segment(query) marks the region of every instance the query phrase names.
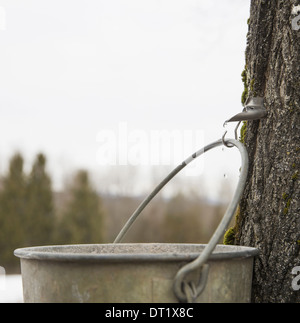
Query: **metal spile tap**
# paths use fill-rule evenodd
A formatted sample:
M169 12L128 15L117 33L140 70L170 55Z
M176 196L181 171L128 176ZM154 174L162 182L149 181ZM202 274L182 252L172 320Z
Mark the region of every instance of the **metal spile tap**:
M243 111L235 115L231 118L225 121L224 126L228 123L231 122L238 122L238 123L235 129L235 139L238 140L237 136L238 138L237 132L241 122L243 121L254 120L258 120L266 117L267 113L267 111L265 107L264 106L264 98L260 97L253 97L255 98L250 98L247 100L244 108ZM223 134L222 140L224 145L228 147L232 147L226 143L225 138L227 131Z

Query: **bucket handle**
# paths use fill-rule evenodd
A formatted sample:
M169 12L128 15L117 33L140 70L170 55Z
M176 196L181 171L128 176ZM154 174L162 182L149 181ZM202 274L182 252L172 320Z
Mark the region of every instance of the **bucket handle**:
M242 163L239 180L233 197L219 225L208 243L201 254L193 261L182 267L177 273L174 280L174 292L178 299L183 302L186 302L189 298L184 291L184 284L188 284L184 280L188 273L200 268L202 269L200 280L198 286L194 286L193 299L196 299L202 292L206 284L208 273L208 265L205 264L215 248L217 244L224 234L235 212L246 184L249 164L247 151L244 145L239 141L232 139L226 139L226 146L231 147L235 146L239 151L241 155L241 159ZM132 215L119 233L114 242L115 243L119 243L132 225L136 219L146 206L163 187L177 174L186 166L198 157L213 148L220 146L224 144L224 139L221 139L206 146L199 150L176 167L144 200Z

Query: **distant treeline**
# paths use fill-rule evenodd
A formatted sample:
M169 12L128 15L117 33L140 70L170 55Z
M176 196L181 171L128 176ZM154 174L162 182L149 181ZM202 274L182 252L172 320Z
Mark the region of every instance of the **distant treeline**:
M11 158L7 172L1 179L0 196L0 266L4 267L7 273L19 272L19 260L12 254L15 248L41 245L99 243L111 243L128 218L141 202L140 198L129 196L113 196L108 194L100 196L91 183L89 173L85 170L80 170L75 173L72 179L62 192L54 192L50 175L46 171L46 156L40 153L36 156L30 172L26 174L23 169L24 161L21 153L17 153ZM224 212L224 205L209 204L195 197L178 193L177 195L169 199L155 198L140 216L124 240L124 242L166 242L189 243L203 243L207 242Z

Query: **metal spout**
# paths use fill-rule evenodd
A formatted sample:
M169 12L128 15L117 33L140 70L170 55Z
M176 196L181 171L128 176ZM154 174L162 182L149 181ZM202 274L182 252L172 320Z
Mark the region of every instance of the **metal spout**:
M235 139L238 140L238 136L237 132L240 124L242 121L255 120L261 119L267 116L267 111L264 106L264 98L260 97L253 97L255 98L248 99L243 110L243 112L237 114L228 120L226 120L223 126L225 127L225 125L229 122L238 122L238 123L235 129ZM231 145L226 143L225 138L227 131L223 134L222 140L224 145L230 148L233 146Z
M225 123L230 122L237 122L251 120L256 120L264 118L267 114L267 111L264 106L264 99L260 97L255 97L246 102L245 109L244 107L243 112L237 114L225 122Z

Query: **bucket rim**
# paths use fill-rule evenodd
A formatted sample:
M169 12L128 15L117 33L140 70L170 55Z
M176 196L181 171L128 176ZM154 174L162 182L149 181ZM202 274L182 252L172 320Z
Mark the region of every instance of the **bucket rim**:
M190 261L196 259L202 251L206 245L204 244L190 244L168 243L123 243L113 244L109 243L107 244L80 244L58 245L39 246L23 248L19 248L14 251L14 255L22 259L33 260L64 261L62 262L117 262L156 261ZM209 260L218 260L255 257L259 254L259 250L253 247L226 245L217 245L214 251L209 258ZM110 252L102 253L97 252L97 248L124 248L123 252L114 253ZM127 251L138 246L144 248L149 248L149 252L143 251L138 253ZM179 251L175 249L178 248L194 249L199 248L198 252ZM155 253L151 252L152 248L168 248L168 251L159 251ZM84 251L85 250L90 250L90 252ZM67 251L71 249L73 252Z

